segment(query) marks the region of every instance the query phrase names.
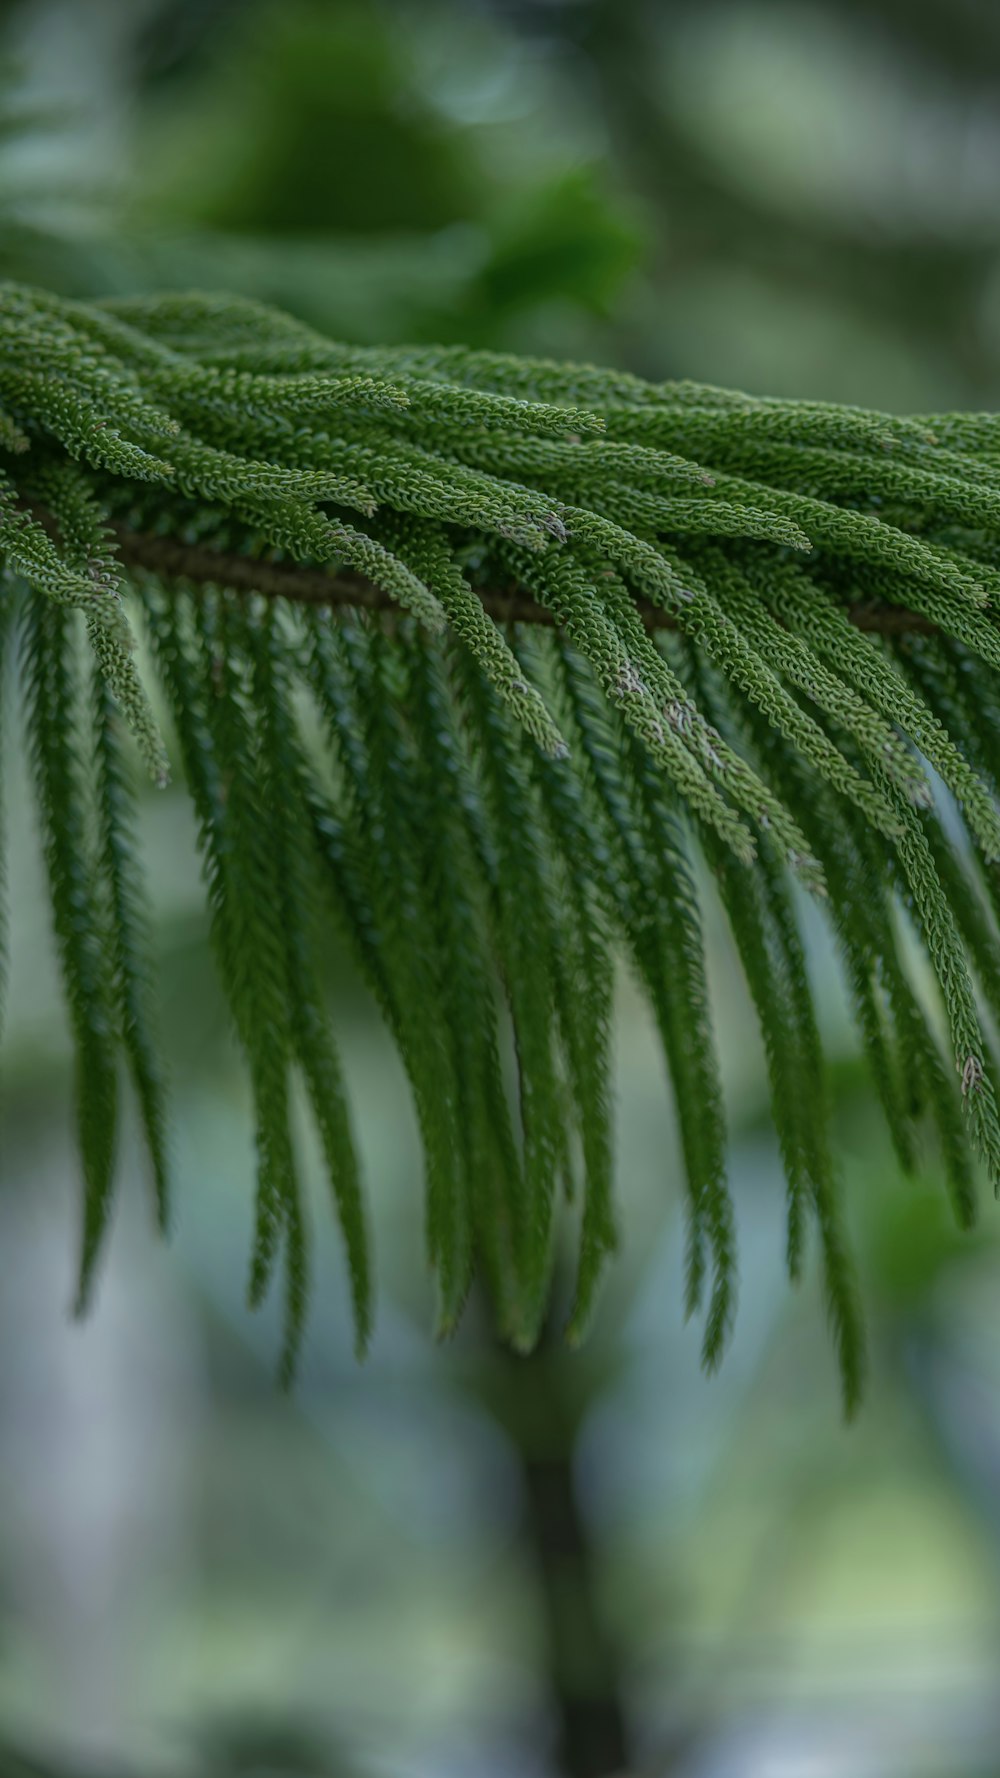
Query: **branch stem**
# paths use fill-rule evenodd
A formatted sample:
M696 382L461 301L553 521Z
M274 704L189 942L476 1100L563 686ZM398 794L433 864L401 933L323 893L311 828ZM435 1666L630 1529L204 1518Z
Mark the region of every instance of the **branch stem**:
M112 526L123 565L152 572L166 580L177 579L302 603L352 607L372 611L399 609L392 595L351 571L332 573L320 567L264 560L156 534L137 532L117 522ZM929 619L904 607L859 600L847 608L850 619L859 630L888 635L933 634L936 627ZM506 588L477 589L488 614L500 624L515 622L554 626L556 617L515 584ZM640 597L635 601L644 625L650 630L675 629L676 623L669 613Z

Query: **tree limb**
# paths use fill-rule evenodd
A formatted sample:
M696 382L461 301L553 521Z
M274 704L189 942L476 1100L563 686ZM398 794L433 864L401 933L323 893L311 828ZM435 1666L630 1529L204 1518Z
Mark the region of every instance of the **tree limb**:
M112 527L124 566L146 570L166 580L184 580L197 584L216 584L231 590L302 603L352 607L372 611L400 609L392 595L351 571L337 573L292 562L275 562L149 533L137 532L117 522ZM890 635L935 633L932 621L906 608L860 600L847 607L850 619L860 630ZM514 584L505 588L477 589L488 614L499 624L515 622L555 626L555 615ZM651 630L676 628L671 614L640 597L635 601L644 625Z

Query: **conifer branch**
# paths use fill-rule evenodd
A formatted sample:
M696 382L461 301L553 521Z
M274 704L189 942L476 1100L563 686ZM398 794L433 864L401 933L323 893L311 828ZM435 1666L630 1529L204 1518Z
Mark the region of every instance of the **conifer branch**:
M118 555L125 568L143 570L163 580L213 586L311 605L352 608L370 612L387 612L396 608L396 601L387 591L362 576L346 572L338 574L293 563L268 560L148 533L134 532L118 522L110 527L118 546ZM514 581L506 588L482 587L475 589L487 615L499 626L512 623L555 627L558 621L553 611L538 603ZM847 618L860 630L881 635L933 634L936 627L930 619L907 608L857 600L845 607ZM646 599L636 598L635 607L647 630L675 630L678 624L670 613Z
M332 1015L319 982L331 922L349 946L403 1060L423 1141L428 1255L438 1280L440 1332L454 1329L474 1275L486 1279L505 1338L520 1351L538 1340L567 1199L580 1199L577 1283L568 1334L582 1334L619 1235L613 1186L612 987L617 960L627 960L654 1018L674 1092L688 1216L687 1309L705 1309L704 1361L717 1363L735 1318L736 1243L701 909L699 858L717 885L760 1028L787 1201L789 1275L799 1277L813 1229L848 1409L859 1399L864 1339L829 1130L822 1040L795 884L820 898L862 1046L902 1166L913 1167L923 1126L937 1136L957 1217L973 1219L979 1169L1000 1188L999 1075L989 1036L1000 1016L1000 420L984 413L902 418L451 347L352 349L253 302L194 294L87 305L0 284L0 636L19 624L29 754L78 1069L78 1125L85 1186L79 1303L88 1301L112 1208L119 1062L128 1064L148 1141L158 1223L169 1220L168 1130L128 732L157 783L168 760L152 711L163 706L196 820L216 962L253 1088L258 1207L248 1295L257 1304L283 1264L287 1312L283 1374L290 1377L305 1325L309 1234L290 1110L296 1074L306 1089L343 1238L359 1348L370 1332L372 1272L364 1200ZM147 633L156 687L144 683L133 647L133 620ZM936 1001L910 978L914 948ZM513 1037L514 1090L500 1063Z

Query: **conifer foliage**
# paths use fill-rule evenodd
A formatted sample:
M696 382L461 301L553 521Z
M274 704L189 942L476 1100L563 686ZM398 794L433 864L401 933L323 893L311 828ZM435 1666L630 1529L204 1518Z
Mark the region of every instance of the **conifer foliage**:
M359 1347L369 1336L372 1290L363 1193L323 972L331 929L346 938L401 1054L423 1138L427 1240L445 1332L455 1326L475 1272L486 1281L504 1337L530 1349L545 1318L561 1198L579 1196L579 1249L570 1334L583 1332L616 1234L610 1074L613 965L624 956L650 1004L674 1090L689 1208L688 1308L704 1308L704 1358L716 1363L734 1318L735 1237L698 884L706 865L724 907L760 1024L787 1187L788 1267L795 1277L815 1229L848 1407L861 1387L863 1338L828 1134L824 1063L800 921L804 891L825 909L867 1060L901 1161L911 1166L920 1123L936 1129L958 1217L972 1220L977 1164L1000 1183L997 1074L983 1018L1000 1015L1000 624L1000 418L981 414L901 418L454 348L352 349L256 303L195 293L83 305L10 284L0 286L0 639L14 655L76 1060L84 1202L80 1300L86 1303L112 1207L120 1061L132 1078L148 1142L160 1221L168 1221L167 1123L132 755L161 783L175 757L195 810L215 956L253 1089L258 1174L251 1301L285 1268L287 1375L301 1343L309 1238L289 1113L296 1075L312 1108L346 1251ZM148 640L155 695L136 669L135 629Z

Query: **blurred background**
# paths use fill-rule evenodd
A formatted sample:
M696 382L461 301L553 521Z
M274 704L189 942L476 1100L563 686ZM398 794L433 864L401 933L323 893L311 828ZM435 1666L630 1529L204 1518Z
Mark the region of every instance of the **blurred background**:
M354 1365L336 1237L316 1186L317 1283L302 1381L291 1399L276 1391L277 1315L244 1311L253 1168L246 1092L212 976L191 826L182 793L149 797L146 815L176 1116L176 1231L168 1250L153 1241L142 1160L127 1141L111 1252L91 1319L71 1322L78 1186L71 1134L71 1066L24 783L10 785L15 946L0 1116L0 1767L4 1778L541 1778L995 1778L1000 1772L1000 1211L984 1202L980 1235L955 1235L931 1154L918 1180L901 1180L864 1082L822 928L811 944L834 1067L838 1144L869 1312L873 1369L861 1420L845 1429L815 1275L793 1294L782 1276L782 1188L754 1023L709 889L711 958L731 1117L743 1280L736 1338L719 1377L700 1374L697 1330L681 1321L683 1239L676 1140L665 1073L640 1006L621 980L617 1046L623 1249L584 1352L505 1359L473 1305L459 1338L437 1349L422 1258L417 1135L402 1073L346 960L331 956L331 986L373 1204L381 1300L372 1356ZM995 405L1000 397L1000 9L989 0L662 0L34 0L0 6L0 270L79 295L198 285L252 293L352 340L446 339L618 364L637 371L903 410Z

